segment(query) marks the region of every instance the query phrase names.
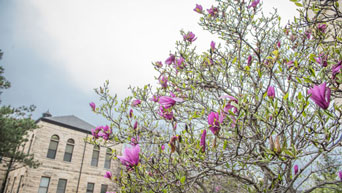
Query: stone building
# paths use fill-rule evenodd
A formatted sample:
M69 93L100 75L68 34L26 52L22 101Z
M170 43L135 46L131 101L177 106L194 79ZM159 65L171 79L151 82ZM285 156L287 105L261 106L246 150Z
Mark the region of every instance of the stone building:
M5 193L93 193L103 193L115 191L114 183L103 176L108 171L112 171L115 175L118 162L114 161L111 157L112 150L121 151L119 146L108 148L91 144L84 141L86 137L91 136L91 130L95 127L73 115L69 116L57 116L53 117L48 113L44 113L42 118L37 121L39 128L32 131L29 135L28 141L21 150L30 154L34 154L34 158L42 164L36 169L25 167L17 167L9 173L5 187ZM6 168L0 167L0 181L3 181Z

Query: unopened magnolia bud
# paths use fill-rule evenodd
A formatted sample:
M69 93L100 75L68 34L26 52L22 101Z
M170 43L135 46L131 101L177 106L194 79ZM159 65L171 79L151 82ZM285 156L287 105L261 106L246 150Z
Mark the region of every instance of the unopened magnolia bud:
M272 136L269 137L270 149L272 151L274 151L274 144Z
M279 136L277 136L275 142L275 147L276 153L279 153L277 154L281 153L281 149Z

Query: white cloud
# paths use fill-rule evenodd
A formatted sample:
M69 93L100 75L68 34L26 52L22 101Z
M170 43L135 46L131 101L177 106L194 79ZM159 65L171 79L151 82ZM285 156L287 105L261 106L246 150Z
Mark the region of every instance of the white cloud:
M69 79L71 84L75 84L86 92L92 92L93 88L100 86L105 80L110 79L112 90L120 95L128 95L127 89L128 85L141 85L153 82L155 75L151 62L159 60L163 61L167 58L169 51L174 49L176 40L180 40L179 29L191 30L199 37L196 43L202 48L208 46L212 37L208 32L204 32L197 24L199 15L192 11L196 3L201 4L206 8L212 3L204 0L197 1L191 0L174 0L170 1L152 0L136 1L110 0L61 0L57 1L35 0L26 0L23 5L22 0L18 5L22 9L20 20L27 25L33 24L34 28L27 28L26 38L38 52L44 53L44 57L49 58L56 67L62 69L65 73L65 78ZM290 2L286 0L279 1L271 0L265 0L264 4L270 11L272 6L278 6L281 15L286 17L295 13L294 7L289 6Z

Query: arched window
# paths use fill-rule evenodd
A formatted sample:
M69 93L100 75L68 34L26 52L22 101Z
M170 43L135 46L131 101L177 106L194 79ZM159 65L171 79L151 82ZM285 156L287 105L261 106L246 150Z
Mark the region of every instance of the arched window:
M100 149L99 145L95 145L93 151L91 163L91 166L96 166L96 167L98 166L98 162L99 158Z
M109 169L110 169L111 164L111 160L112 150L109 148L107 148L106 155L105 159L104 168Z
M68 139L65 151L64 157L64 161L71 162L73 151L74 145L75 143L73 139Z
M57 135L53 135L51 138L48 150L47 157L53 159L55 159L58 145L59 141L59 137Z

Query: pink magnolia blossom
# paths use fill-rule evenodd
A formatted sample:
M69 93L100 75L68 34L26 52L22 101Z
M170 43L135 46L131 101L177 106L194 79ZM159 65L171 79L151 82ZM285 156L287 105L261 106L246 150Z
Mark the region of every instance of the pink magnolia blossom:
M210 17L216 17L218 13L218 8L214 7L209 8L211 9L207 9L208 13Z
M275 96L275 90L273 86L269 86L267 92L267 96L271 98L274 98Z
M155 61L155 66L159 68L163 67L163 65L161 61L157 61L156 63Z
M138 124L137 120L134 125L133 129L136 130L138 125Z
M100 128L100 132L98 134L99 137L101 137L106 141L107 141L112 133L112 129L107 125L105 126L101 126L97 128Z
M136 146L139 142L139 136L136 138L131 138L131 144L132 146Z
M333 79L335 79L336 75L341 72L342 66L342 61L340 61L340 62L332 67L332 71Z
M176 103L177 102L181 102L185 101L181 98L174 97L162 96L158 99L160 100L158 101L160 105L167 109L175 105Z
M101 128L102 126L98 127L94 128L96 129L91 129L91 131L93 138L98 139L99 137L99 135L98 135L101 130Z
M161 145L161 149L162 151L165 150L165 145L163 145L165 144Z
M281 43L282 42L278 41L277 46L279 49L281 47Z
M257 6L260 2L260 0L253 0L253 2L251 3L252 4L247 7L250 8L252 8L250 7L256 8Z
M327 62L328 56L324 54L320 54L319 57L314 58L316 62L322 65L323 67L327 67L328 63Z
M173 118L173 113L171 108L166 108L161 105L160 105L158 114L162 117L168 120L172 120Z
M340 181L342 181L342 171L339 171L338 174Z
M225 113L229 113L229 110L231 110L236 114L238 111L237 107L236 107L232 105L231 106L231 102L236 102L234 103L238 104L238 100L234 97L229 95L223 95L225 96L221 96L220 98L225 99L229 99L228 102L228 104L224 107L224 111Z
M318 24L317 27L317 29L323 33L325 33L326 29L327 29L327 25L325 24L320 25L322 24Z
M97 110L96 109L96 106L94 102L93 102L89 103L89 104L93 111Z
M159 96L153 95L152 98L149 99L154 102L158 102L159 100Z
M132 104L133 107L137 106L141 104L141 100L137 99L133 101Z
M129 117L132 118L133 116L133 110L131 108L129 112Z
M105 175L103 176L106 178L111 179L112 177L112 173L110 171L106 171Z
M201 5L197 4L196 3L196 8L195 6L194 11L198 13L202 13L203 11L203 7Z
M139 164L139 160L140 146L138 145L134 146L130 147L132 148L125 148L123 155L124 156L117 156L119 160L120 158L121 163L127 167L127 169L132 169L132 167L137 166Z
M188 34L183 35L184 42L185 41L191 42L190 43L195 41L195 40L198 38L194 36L196 35L191 32L186 33Z
M250 66L251 66L252 60L252 56L250 54L247 61L247 65Z
M176 60L176 68L179 69L183 69L185 66L185 62L183 61L185 61L183 57L180 57L180 58Z
M305 32L305 35L307 39L311 39L311 30L310 32L309 30Z
M214 51L215 49L215 42L213 41L211 41L210 48L211 46L211 51Z
M318 86L314 86L313 88L309 89L308 93L311 94L310 98L320 107L324 109L326 109L329 107L330 101L330 96L331 92L330 88L326 87L326 83L322 83L322 84Z
M206 146L206 129L204 129L202 134L200 142L201 150L203 152L205 152Z
M173 63L175 63L175 56L172 54L170 54L169 58L166 59L165 64L169 65Z
M299 170L298 165L294 165L294 175L297 175Z
M221 113L221 115L218 114L220 113L212 112L208 115L208 120L209 128L215 136L216 135L217 135L220 129L220 125L223 121L224 117Z
M167 88L168 84L167 85L168 81L168 77L164 75L160 77L159 80L160 85L161 83L162 88Z

